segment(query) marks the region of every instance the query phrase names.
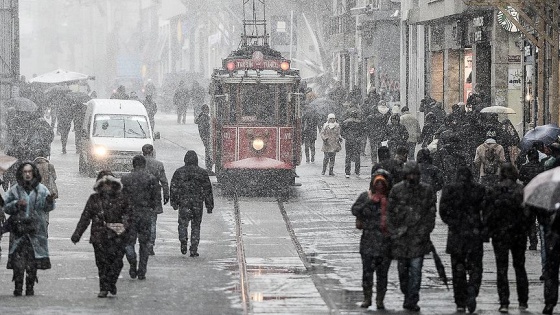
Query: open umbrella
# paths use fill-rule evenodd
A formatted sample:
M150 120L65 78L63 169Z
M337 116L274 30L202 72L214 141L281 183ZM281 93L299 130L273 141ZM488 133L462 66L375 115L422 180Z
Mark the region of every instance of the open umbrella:
M5 107L8 108L12 107L15 111L26 112L32 112L36 111L38 107L34 102L27 98L21 97L13 97L15 98L8 99L6 102Z
M555 124L548 124L546 125L538 126L535 128L528 131L523 137L518 145L520 149L525 150L532 148L533 144L538 141L542 142L544 145L548 145L558 140L558 136L560 136L560 128Z
M524 201L526 204L531 196L531 204L544 209L546 209L549 207L540 207L539 201L534 199L540 197L544 197L544 192L551 192L553 184L560 184L560 167L558 167L541 173L534 177L524 188ZM557 200L560 201L560 199Z
M442 261L437 252L432 242L431 246L431 250L436 268L438 273L439 278L443 281L449 291L448 280L446 274L444 265L443 265Z
M508 107L502 106L491 106L483 108L480 112L483 113L487 113L506 114L515 114L515 111L512 109Z
M29 82L52 83L56 84L57 83L66 83L89 80L96 77L91 76L81 73L69 71L61 69L58 69L53 71L43 74L29 80Z
M541 184L535 187L535 188L527 198L525 201L525 204L531 206L550 211L552 211L560 209L560 181L549 181Z

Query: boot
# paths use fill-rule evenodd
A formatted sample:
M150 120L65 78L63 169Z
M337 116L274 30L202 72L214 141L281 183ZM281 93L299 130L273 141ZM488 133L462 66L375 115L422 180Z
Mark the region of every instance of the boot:
M185 241L181 241L181 252L183 255L187 255L186 254L188 250L188 246L187 242L188 242L186 239Z
M382 293L378 292L376 298L376 306L377 310L383 310L385 309L384 302L384 298L385 294L384 292Z
M372 305L372 287L363 287L364 300L360 306L360 307L365 308L367 308Z
M23 275L19 276L14 274L13 280L15 283L15 288L13 292L13 295L16 296L20 296L22 295L23 287Z
M25 295L32 296L30 295L35 295L35 293L33 290L33 285L34 287L36 280L37 282L37 276L35 275L31 275L28 273L26 278L25 279Z
M329 174L330 176L334 176L335 175L333 169L333 167L330 167L329 170Z
M134 261L130 263L130 265L129 274L132 279L135 279L137 276L137 261Z

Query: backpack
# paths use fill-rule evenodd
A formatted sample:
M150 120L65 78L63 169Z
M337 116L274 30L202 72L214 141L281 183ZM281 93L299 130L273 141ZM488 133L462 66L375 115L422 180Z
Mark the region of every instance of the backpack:
M485 149L485 161L483 161L484 173L487 175L491 175L496 174L498 173L499 163L499 159L497 151L498 150L490 146Z

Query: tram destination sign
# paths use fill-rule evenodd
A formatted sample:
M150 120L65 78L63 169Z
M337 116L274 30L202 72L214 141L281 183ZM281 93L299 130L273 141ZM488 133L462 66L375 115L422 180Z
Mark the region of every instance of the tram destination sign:
M224 67L230 70L254 69L265 70L282 70L281 66L283 62L286 62L286 60L270 60L262 59L264 60L244 59L230 59L224 61ZM233 64L233 69L231 68Z

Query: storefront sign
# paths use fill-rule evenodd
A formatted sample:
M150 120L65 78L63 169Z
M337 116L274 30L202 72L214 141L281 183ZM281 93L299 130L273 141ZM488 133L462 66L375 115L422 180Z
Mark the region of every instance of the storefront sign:
M521 89L522 81L522 69L516 68L512 68L508 69L508 90L514 90Z
M508 55L508 63L521 63L521 55Z

